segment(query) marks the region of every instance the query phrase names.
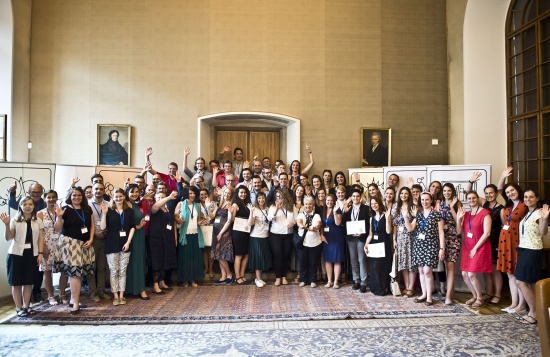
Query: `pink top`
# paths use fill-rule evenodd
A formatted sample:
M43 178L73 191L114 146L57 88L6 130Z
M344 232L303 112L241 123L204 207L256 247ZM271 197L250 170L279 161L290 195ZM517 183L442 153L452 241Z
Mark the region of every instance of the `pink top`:
M475 273L492 273L492 256L490 240L488 237L481 247L479 247L474 257L470 259L469 255L471 251L479 241L483 234L483 225L484 219L488 214L491 218L491 214L489 210L479 207L477 214L472 215L472 212L466 212L464 218L462 225L463 233L463 242L461 256L460 269L463 271Z

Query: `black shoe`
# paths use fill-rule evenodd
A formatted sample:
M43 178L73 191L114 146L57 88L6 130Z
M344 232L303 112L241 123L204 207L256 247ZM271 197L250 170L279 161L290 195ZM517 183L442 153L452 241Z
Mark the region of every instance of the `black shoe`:
M158 292L153 289L152 291L154 294L163 295L166 293L161 289L162 290Z
M352 290L356 290L360 289L360 284L359 282L355 282L352 287Z
M79 304L79 309L83 308L87 308L87 305L80 303ZM68 306L72 308L74 305L73 303L69 303Z
M367 287L365 285L361 285L360 288L360 292L362 293L366 293L367 291Z
M80 308L75 310L71 310L68 312L72 315L75 315L80 313Z

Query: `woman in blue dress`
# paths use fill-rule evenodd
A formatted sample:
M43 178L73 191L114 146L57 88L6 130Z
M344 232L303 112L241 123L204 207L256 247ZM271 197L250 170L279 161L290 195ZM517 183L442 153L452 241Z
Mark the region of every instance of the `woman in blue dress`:
M324 228L324 235L328 243L323 248L323 256L327 273L328 283L324 286L327 288L333 287L335 289L339 289L338 278L341 274L342 262L345 258L345 243L346 231L345 226L342 225L342 211L339 207L335 207L336 197L330 193L326 198L326 203L323 209L322 219Z

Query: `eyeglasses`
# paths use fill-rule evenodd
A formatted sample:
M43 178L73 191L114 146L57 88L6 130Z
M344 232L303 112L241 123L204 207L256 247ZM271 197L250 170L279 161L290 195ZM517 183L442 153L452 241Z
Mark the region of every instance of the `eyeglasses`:
M233 182L236 180L232 179L226 179L226 182Z
M30 194L42 194L42 191L29 191Z

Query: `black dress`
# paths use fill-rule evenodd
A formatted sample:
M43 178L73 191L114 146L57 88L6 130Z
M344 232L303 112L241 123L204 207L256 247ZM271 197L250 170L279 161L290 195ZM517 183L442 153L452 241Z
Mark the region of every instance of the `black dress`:
M369 283L371 291L374 295L384 296L390 293L390 279L391 265L393 260L392 249L392 245L393 239L391 235L386 232L386 219L384 215L381 215L380 220L377 222L375 217L372 218L372 222L373 238L370 242L370 244L383 243L385 250L385 257L381 258L369 258L370 264L370 279ZM378 239L374 240L374 235L377 235Z
M241 256L248 255L249 251L250 239L250 232L243 232L235 230L232 230L232 235L233 251L235 256ZM245 205L241 203L237 203L239 208L235 215L235 218L240 218L248 220L250 214L250 210Z
M151 253L151 257L152 269L155 271L164 271L177 268L176 253L176 247L174 235L175 226L174 225L173 215L169 212L164 212L161 208L155 213L151 214L150 219L149 230ZM168 230L167 225L172 228Z
M485 202L483 207L491 212L492 219L491 232L489 237L491 245L492 257L492 261L496 264L498 257L498 248L500 233L502 226L501 218L500 216L501 210L505 207L502 205L497 203L493 208L489 208L490 204L489 202Z

